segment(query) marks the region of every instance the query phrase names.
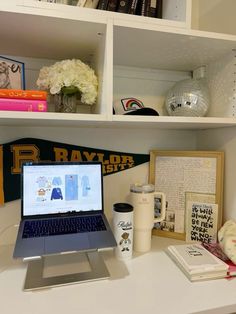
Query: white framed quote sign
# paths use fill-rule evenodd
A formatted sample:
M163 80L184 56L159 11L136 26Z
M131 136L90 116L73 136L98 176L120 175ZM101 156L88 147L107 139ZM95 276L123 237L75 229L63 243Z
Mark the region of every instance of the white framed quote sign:
M214 241L217 231L222 225L223 180L224 162L224 152L216 151L171 151L151 150L150 157L149 182L155 185L155 190L166 193L166 215L165 220L154 225L153 234L173 238L191 241L200 241L204 240L205 242Z

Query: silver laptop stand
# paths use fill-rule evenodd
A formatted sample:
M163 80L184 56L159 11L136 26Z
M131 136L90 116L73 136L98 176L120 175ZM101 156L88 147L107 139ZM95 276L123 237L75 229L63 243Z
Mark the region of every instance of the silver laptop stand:
M98 251L89 251L87 252L80 252L64 254L43 256L38 259L32 260L29 261L25 280L24 290L31 290L47 288L65 285L110 278L110 275L102 257L100 256Z

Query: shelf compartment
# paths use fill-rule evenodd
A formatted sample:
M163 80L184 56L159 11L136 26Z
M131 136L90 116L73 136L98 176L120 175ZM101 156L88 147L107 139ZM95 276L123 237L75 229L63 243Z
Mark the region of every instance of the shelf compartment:
M31 14L13 13L0 11L0 36L4 45L1 45L1 54L8 55L15 55L29 57L53 59L79 58L87 62L90 62L91 57L98 46L102 36L106 34L106 24L86 22L86 21L71 20L62 18L47 16L43 16ZM10 20L9 31L6 31L6 27L9 23Z
M236 46L236 36L208 33L197 31L169 29L159 27L154 30L141 29L137 27L114 25L114 62L115 68L113 78L113 92L114 102L122 98L126 98L133 97L143 101L145 107L150 107L157 110L161 116L168 116L164 107L165 97L168 90L177 82L191 77L191 72L204 65L213 72L219 74L219 66L226 57L230 55ZM216 112L216 99L212 97L208 117L220 116ZM168 128L171 128L170 122L175 128L175 117L169 117L172 119L167 121ZM209 84L211 88L216 86L215 78L211 75ZM197 125L192 128L202 127L198 120L194 119L190 121ZM223 125L230 123L230 120L224 120ZM118 121L123 118L117 118L115 115L113 120ZM203 120L203 127L207 126L206 120ZM117 76L116 68L120 69ZM225 103L229 99L226 96ZM213 68L212 63L217 65ZM222 113L221 117L226 116ZM221 127L222 119L219 125ZM133 120L138 121L132 117Z
M152 30L148 29L135 28L130 26L114 26L114 64L117 65L139 67L154 69L159 69L185 71L192 71L200 66L205 65L218 59L231 51L236 47L236 36L227 35L223 36L213 33L208 33L197 31L190 31L179 29L171 29L163 27L159 27Z
M4 43L1 47L0 52L1 55L10 56L14 59L24 62L26 71L26 89L32 89L37 88L36 82L40 68L45 65L48 66L58 61L72 58L79 59L88 64L94 69L99 81L99 89L97 103L91 107L91 114L100 114L105 115L107 111L108 100L107 75L107 64L104 58L108 55L109 41L107 37L109 26L104 19L95 22L84 19L80 20L80 17L72 14L68 19L68 14L64 14L60 11L46 10L33 11L32 8L21 6L14 6L15 12L9 4L6 8L1 8L0 15L0 34L1 38ZM4 26L8 24L11 20L11 27L7 33Z

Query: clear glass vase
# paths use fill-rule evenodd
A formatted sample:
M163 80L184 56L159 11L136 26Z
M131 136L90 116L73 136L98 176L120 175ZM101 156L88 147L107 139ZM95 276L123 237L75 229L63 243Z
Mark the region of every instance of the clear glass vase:
M56 112L71 113L75 113L77 108L76 104L77 102L77 98L76 94L71 94L69 95L61 93L59 94L54 95L55 109Z

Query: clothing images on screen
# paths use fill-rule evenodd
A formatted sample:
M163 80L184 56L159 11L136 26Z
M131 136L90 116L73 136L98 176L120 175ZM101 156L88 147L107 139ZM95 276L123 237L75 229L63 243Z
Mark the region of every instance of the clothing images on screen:
M65 176L65 200L67 201L74 200L78 200L78 175L72 174Z
M63 200L63 195L62 190L59 186L63 185L62 184L62 180L61 177L57 176L56 176L54 177L53 177L52 181L52 185L54 186L52 190L51 196L51 200Z
M102 208L100 190L101 192L101 182L99 172L99 168L93 167L88 164L86 167L69 165L66 167L60 166L43 167L45 166L27 168L27 186L24 187L28 194L25 200L28 209L29 208L36 213L40 214L42 212L46 213L50 212L54 214L78 211L80 212L86 210L86 211L97 210Z
M46 176L41 176L37 178L36 183L38 187L36 201L39 202L44 202L47 200L47 196L48 188L47 190L48 182L48 178L47 180Z
M37 178L36 182L38 183L38 187L41 188L45 188L47 183L47 178L45 176L41 176Z
M87 175L84 175L81 180L82 192L82 196L86 197L87 195L88 197L88 191L91 189L89 183L89 179Z
M52 184L52 185L57 186L58 186L62 185L62 181L61 177L53 177Z
M51 200L57 199L55 200L59 199L63 200L63 196L62 193L61 188L57 187L55 188L53 188L51 196Z

